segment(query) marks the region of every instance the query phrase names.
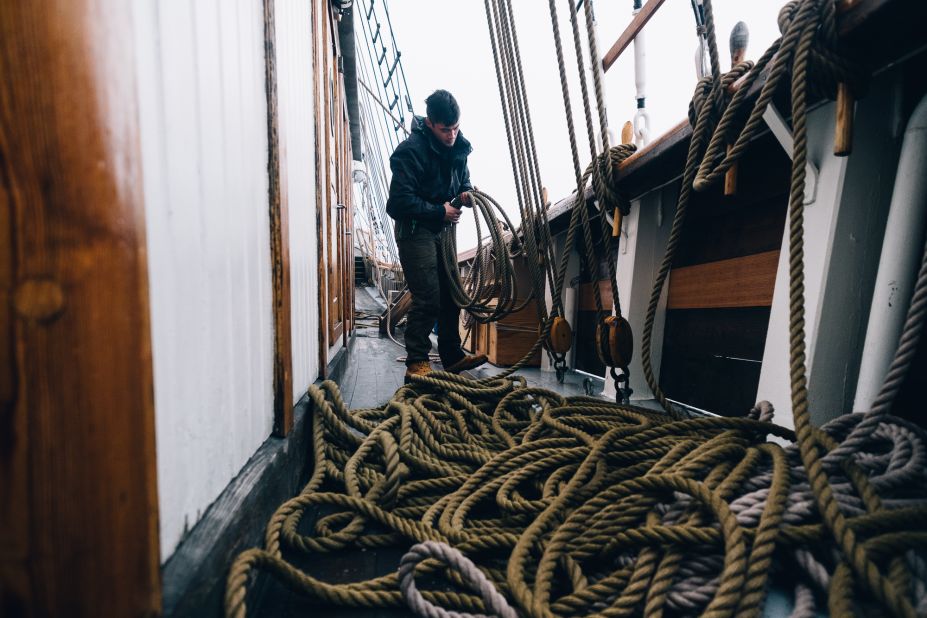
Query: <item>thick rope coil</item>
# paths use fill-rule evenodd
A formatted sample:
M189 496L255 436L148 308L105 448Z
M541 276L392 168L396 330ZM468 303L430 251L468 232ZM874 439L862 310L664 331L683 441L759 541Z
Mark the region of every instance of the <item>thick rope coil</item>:
M503 618L517 618L517 614L476 565L460 552L444 543L427 541L412 546L402 559L399 568L400 589L406 602L415 613L423 618L487 618L486 614L473 614L449 611L425 600L415 585L415 568L426 559L431 558L436 559L458 573L463 581L477 591L492 616Z
M249 550L237 559L228 577L226 615L244 617L248 583L255 568L267 572L287 586L330 604L369 607L399 607L406 604L396 571L362 581L334 584L296 568L290 561L294 552L317 556L357 548L402 547L431 540L464 552L516 612L531 616L679 612L715 615L756 614L762 607L771 579L781 578L783 561L810 573L805 584L838 604L866 598L855 575L834 576L843 558L821 516L796 444L784 448L763 441L768 433L794 440L794 434L766 422L772 408L762 402L754 408L757 418L698 418L676 421L664 415L588 397L566 397L527 385L519 377L482 382L437 372L402 388L381 408L349 411L331 381L311 388L314 471L304 491L280 507L268 525L264 550ZM927 530L927 483L923 461L927 437L922 429L888 415L852 455L829 471L834 496L849 526L864 543L891 533ZM414 568L423 600L450 612L485 614L495 611L458 570L426 559ZM923 547L914 545L898 566L874 553L872 559L903 571L912 608L922 606L927 588ZM823 426L818 442L833 451L864 417L858 413ZM861 482L870 485L882 507L874 512L860 496ZM453 587L433 587L436 578L446 579Z

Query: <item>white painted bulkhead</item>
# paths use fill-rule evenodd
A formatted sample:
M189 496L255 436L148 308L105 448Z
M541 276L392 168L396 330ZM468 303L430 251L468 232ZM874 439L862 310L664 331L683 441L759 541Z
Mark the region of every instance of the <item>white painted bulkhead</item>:
M652 399L653 393L643 373L641 346L648 307L655 278L662 262L672 224L681 181L674 180L643 195L632 201L630 214L624 218L616 263L617 282L623 314L628 321L634 334L634 352L629 369L632 401ZM668 278L662 290L654 320L652 339L651 364L655 376L659 379L663 350L663 334L669 283ZM613 399L616 394L616 385L609 372L605 378L603 396Z
M804 208L805 331L808 399L812 422L819 425L851 411L862 356L865 332L898 155L899 137L893 111L899 91L893 87L894 74L875 79L868 96L856 104L853 152L846 158L832 155L836 105L829 101L808 114L809 159L819 170L816 199ZM788 222L783 235L757 400L770 400L776 407L775 423L793 428L789 366L789 319Z
M299 400L319 375L319 321L318 242L316 225L315 128L314 123L312 49L312 4L301 0L277 0L275 10L278 97L278 126L281 156L281 186L287 205L289 217L292 358L293 362L292 382L294 402Z
M206 0L140 1L133 5L149 259L161 555L163 562L270 434L273 420L273 340L266 88L263 5L259 2ZM289 205L294 402L318 375L318 309L310 4L280 0L276 18L282 198Z

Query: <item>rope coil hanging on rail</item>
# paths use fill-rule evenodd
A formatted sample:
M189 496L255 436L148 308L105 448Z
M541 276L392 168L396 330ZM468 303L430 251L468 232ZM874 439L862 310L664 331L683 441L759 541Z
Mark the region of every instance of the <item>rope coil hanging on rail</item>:
M927 613L927 436L921 428L891 415L892 402L906 376L927 316L927 245L901 341L882 390L871 411L844 415L818 429L810 424L806 388L803 320L802 199L806 153L806 88L812 45L823 43L834 26L831 1L798 0L786 6L783 37L746 78L774 59L769 79L791 74L795 155L789 205L791 306L790 332L794 433L771 423L773 407L762 401L744 418L681 418L658 390L649 367L650 326L645 330L643 352L648 379L669 414L583 397L570 397L528 386L520 376L474 381L442 372L415 378L381 408L348 411L334 382L311 388L314 469L303 492L280 507L267 527L264 548L242 552L229 571L226 594L226 616L245 617L248 581L253 570L268 571L289 587L328 603L360 607L405 607L413 588L419 596L407 606L423 616L509 615L509 608L525 616L705 614L714 617L760 614L771 581L794 586L794 616L814 616L823 596L832 615L885 611L905 617ZM714 80L698 111L665 267L671 259L699 163L712 158L704 179L723 176L721 155L703 156L740 92L724 107L714 103L721 95L710 0L704 0ZM295 567L290 559L297 553L326 554L353 548L411 547L423 542L403 563L403 570L352 583L328 583ZM666 274L662 266L653 290L658 298ZM765 441L770 434L791 444Z

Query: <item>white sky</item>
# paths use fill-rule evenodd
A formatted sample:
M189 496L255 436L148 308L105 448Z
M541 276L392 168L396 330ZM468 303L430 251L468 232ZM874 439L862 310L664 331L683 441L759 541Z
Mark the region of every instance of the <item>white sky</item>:
M473 184L496 198L511 215L517 216L518 208L483 1L475 0L389 0L389 8L397 45L400 50L415 112L424 116L424 100L434 89L443 88L453 93L461 106L461 131L475 146L469 162ZM576 189L548 6L544 0L512 0L542 179L553 203ZM668 0L646 26L646 91L652 138L658 136L685 118L696 79L694 59L697 42L690 0ZM779 35L776 17L785 0L714 0L713 5L722 70L729 69L728 37L736 21L746 21L751 35L746 57L756 60ZM633 45L629 47L604 76L609 125L618 135L624 122L632 119L636 110ZM568 3L558 0L561 35L571 78L570 88L582 168L588 164L590 156L575 59ZM597 22L599 55L604 55L631 20L632 0L599 0L593 3ZM458 245L461 250L475 245L475 230L468 210L458 227Z

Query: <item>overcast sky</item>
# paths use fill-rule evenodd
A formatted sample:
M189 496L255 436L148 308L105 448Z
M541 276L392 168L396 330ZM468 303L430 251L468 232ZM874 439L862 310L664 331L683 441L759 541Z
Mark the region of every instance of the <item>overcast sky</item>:
M476 186L497 198L510 214L518 214L516 198L483 1L475 0L388 0L390 14L416 114L424 115L424 100L434 89L443 88L453 92L461 106L461 131L475 146L470 159L471 178ZM543 183L554 202L576 190L548 6L544 0L513 0L513 7ZM697 43L690 0L667 0L646 28L646 92L652 137L658 136L684 119L696 80L694 57ZM713 4L723 71L729 69L728 37L736 21L746 21L751 35L746 58L755 60L779 35L776 18L784 0L715 0ZM632 119L636 110L633 47L629 47L604 76L609 124L618 135L624 122ZM597 22L599 54L603 56L631 20L632 0L598 0L593 3ZM583 168L590 158L574 54L565 51L572 80L570 84ZM573 50L568 4L562 1L557 4L565 50ZM458 231L458 245L462 250L476 244L472 221L462 221Z

